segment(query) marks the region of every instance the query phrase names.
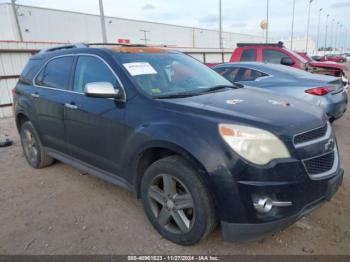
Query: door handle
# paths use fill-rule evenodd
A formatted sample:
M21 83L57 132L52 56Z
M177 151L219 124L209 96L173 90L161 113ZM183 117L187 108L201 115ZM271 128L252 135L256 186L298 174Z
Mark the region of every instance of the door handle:
M75 105L70 103L65 103L65 107L70 109L74 109L74 110L78 109L78 106Z
M34 98L38 98L41 96L36 92L34 93L33 93L30 95Z

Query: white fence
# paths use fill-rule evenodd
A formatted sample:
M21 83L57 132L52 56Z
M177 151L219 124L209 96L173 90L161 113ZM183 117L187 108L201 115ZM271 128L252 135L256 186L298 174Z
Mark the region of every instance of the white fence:
M0 118L8 117L12 116L12 102L13 104L12 90L15 86L19 76L29 58L39 50L45 48L56 46L63 43L33 42L1 41L0 41ZM224 50L209 48L175 48L178 50L190 55L204 63L217 63L229 61L232 51L228 49Z

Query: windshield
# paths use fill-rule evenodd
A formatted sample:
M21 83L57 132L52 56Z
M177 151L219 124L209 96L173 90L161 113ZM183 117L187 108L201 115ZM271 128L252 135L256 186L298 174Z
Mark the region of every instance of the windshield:
M308 62L306 59L297 53L293 51L288 49L288 51L292 54L299 60L303 63L304 63L304 64Z
M227 80L205 65L191 57L180 53L173 53L164 52L160 53L120 53L116 54L118 59L129 74L136 82L141 89L148 94L154 97L168 96L173 95L194 95L203 93L211 90L213 91L218 89L218 87L233 87L231 83Z

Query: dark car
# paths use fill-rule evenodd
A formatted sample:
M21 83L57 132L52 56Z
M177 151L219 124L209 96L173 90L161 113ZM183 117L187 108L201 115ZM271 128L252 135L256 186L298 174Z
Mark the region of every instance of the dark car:
M124 46L109 48L97 48L81 45L72 45L46 50L32 57L23 71L15 90L15 117L26 159L33 168L40 168L50 165L56 159L131 191L141 198L148 218L157 231L168 240L184 245L193 244L206 237L220 221L225 240L239 240L256 239L291 224L333 196L342 181L343 171L340 167L336 138L323 112L316 107L291 99L286 103L284 97L237 87L200 62L182 53L150 47Z
M347 108L348 96L346 90L343 86L341 78L324 75L312 74L305 71L281 65L252 62L244 62L240 63L228 63L215 66L213 69L231 82L243 84L246 88L255 87L261 88L265 90L297 98L320 107L324 110L331 121L339 118L343 115Z

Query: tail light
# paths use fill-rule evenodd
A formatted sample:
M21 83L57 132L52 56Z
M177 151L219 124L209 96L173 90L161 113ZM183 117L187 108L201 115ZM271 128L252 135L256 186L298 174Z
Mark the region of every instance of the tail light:
M319 87L315 88L312 88L305 91L307 93L313 95L322 96L328 94L330 92L334 91L334 87Z

